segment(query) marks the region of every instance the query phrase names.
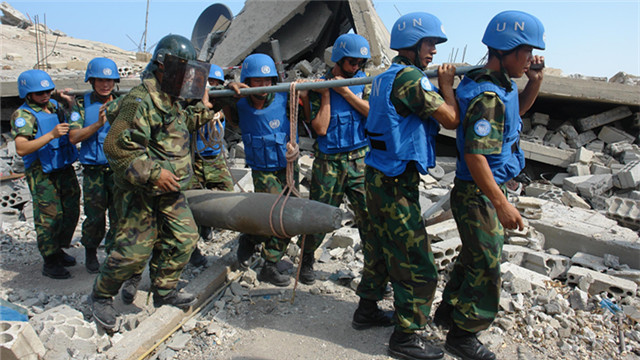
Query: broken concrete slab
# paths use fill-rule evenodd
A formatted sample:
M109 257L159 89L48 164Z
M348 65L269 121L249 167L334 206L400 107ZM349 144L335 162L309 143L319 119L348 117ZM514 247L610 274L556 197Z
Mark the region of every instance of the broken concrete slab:
M390 36L389 32L376 11L371 1L365 0L349 0L349 6L351 10L351 14L354 22L355 32L365 37L368 41L370 45L371 61L376 67L385 67L391 64L391 60L396 54L389 48L390 40Z
M529 219L530 224L545 235L546 243L545 247L557 249L561 254L570 257L579 252L597 255L607 253L616 255L620 258L620 262L628 264L631 268L640 269L640 241L637 234L630 229L618 225L616 221L608 218L594 210L587 210L576 208L572 208L552 202L545 202L541 207L542 216L538 219Z

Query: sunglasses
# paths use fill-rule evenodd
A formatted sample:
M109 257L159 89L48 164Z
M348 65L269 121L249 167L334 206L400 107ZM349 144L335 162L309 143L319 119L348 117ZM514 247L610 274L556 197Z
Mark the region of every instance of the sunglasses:
M50 93L54 90L52 88L51 90L47 90L35 92L33 92L33 94L38 96L42 96L46 94L52 94Z
M348 58L344 60L349 63L352 66L363 66L367 60L364 59Z

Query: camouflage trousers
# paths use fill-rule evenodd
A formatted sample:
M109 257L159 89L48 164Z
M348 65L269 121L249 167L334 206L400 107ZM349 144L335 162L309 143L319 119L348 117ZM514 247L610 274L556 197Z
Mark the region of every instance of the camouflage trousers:
M365 169L364 157L369 147L342 153L329 155L316 152L312 168L312 178L310 188L310 199L338 207L343 203L345 195L349 201L351 208L355 214L355 218L361 240L364 244L372 235L372 230L367 220L367 212L364 177ZM320 246L326 234L313 234L306 236L304 254L312 254Z
M86 217L82 225L82 235L81 242L85 248L97 248L104 237L105 239L105 250L108 254L113 246L115 234L115 229L118 219L115 208L113 171L106 165L83 165L83 206ZM106 214L108 209L109 223L110 224L108 232L105 231L106 227Z
M362 298L378 301L382 298L388 279L393 285L396 328L401 331L410 332L424 328L427 322L436 288L438 276L430 243L420 211L418 184L420 180L419 173L411 162L404 173L395 177L387 177L380 171L370 166L366 167L365 175L366 201L369 215L368 219L376 236L364 243L363 251L365 260L362 279L356 294Z
M69 247L77 224L80 212L80 189L73 166L68 166L60 170L46 174L42 170L40 162L35 162L25 172L26 178L33 201L33 210L34 224L37 236L38 248L43 257L56 254L60 249Z
M195 175L194 180L200 183L203 188L208 189L215 189L223 191L233 191L233 183L230 171L225 161L224 157L221 153L217 155L209 157L202 157L196 153L193 165Z
M165 296L177 286L181 274L189 259L198 238L197 227L184 193L176 192L153 196L117 188L118 203L120 216L117 228L114 246L100 270L94 284L94 294L99 297L111 297L117 294L123 282L134 275L141 274L149 258L150 276L153 291Z
M193 166L194 170L193 185L194 188L198 188L213 189L223 191L233 191L234 187L232 177L229 169L225 161L224 155L222 153L209 157L203 157L197 154L195 156ZM198 232L204 240L205 240L212 229L209 227L198 226Z
M287 184L286 175L286 169L274 171L266 171L252 170L253 183L255 192L269 193L274 194L280 194ZM284 254L291 239L274 236L269 237L252 235L251 240L256 244L263 243L262 252L262 256L266 261L273 262L278 262ZM299 189L299 183L298 179L299 169L297 163L294 170L295 188Z
M490 201L473 182L469 182L456 179L451 194L451 204L452 210L462 242L461 251L456 260L448 282L443 293L443 301L454 306L453 319L457 326L463 329L474 333L488 328L496 316L499 304L501 285L500 261L504 239L504 229L498 219L495 209ZM506 193L506 188L502 185L502 191Z

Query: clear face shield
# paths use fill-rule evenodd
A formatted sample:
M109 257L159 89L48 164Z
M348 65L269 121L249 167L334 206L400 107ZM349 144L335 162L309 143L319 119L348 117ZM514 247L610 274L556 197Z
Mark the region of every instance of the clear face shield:
M161 90L174 97L187 100L190 99L201 99L206 89L210 65L211 64L195 60L188 60L175 56L167 54L164 58L163 64L164 68L161 86Z

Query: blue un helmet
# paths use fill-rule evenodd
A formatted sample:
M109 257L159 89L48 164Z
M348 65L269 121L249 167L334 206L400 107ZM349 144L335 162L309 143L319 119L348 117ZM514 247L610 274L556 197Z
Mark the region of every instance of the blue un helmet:
M91 60L88 65L85 74L85 83L91 78L113 79L116 83L120 81L120 77L116 63L112 60L107 58L102 57L98 57Z
M41 70L34 69L32 70L28 70L20 74L17 81L18 89L20 98L25 98L29 93L52 90L55 88L55 85L51 78L49 74Z
M437 17L431 14L423 12L414 12L402 16L394 23L391 34L390 48L396 50L410 48L416 45L422 39L426 37L435 38L437 44L447 41L447 37L441 22Z
M221 67L215 64L211 64L209 73L208 78L210 79L214 79L219 80L224 83L224 73Z
M494 16L487 27L483 37L482 42L490 48L505 51L511 50L521 45L528 45L541 50L545 50L544 33L544 28L539 19L534 16L524 12L518 11L505 11Z
M370 53L370 49L368 41L363 36L356 34L343 34L338 37L335 42L332 50L331 61L335 63L339 62L342 58L347 57L369 59L371 58Z
M258 53L250 55L244 60L242 64L241 77L241 82L245 82L246 78L261 77L272 77L277 79L278 76L274 61L271 57L265 54Z

